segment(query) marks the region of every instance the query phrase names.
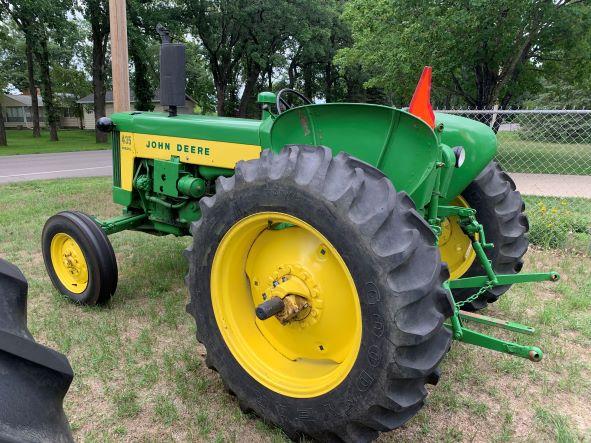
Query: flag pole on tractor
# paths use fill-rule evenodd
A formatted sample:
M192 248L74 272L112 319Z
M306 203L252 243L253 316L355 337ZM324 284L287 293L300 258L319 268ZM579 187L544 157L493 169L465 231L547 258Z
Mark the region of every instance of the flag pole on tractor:
M129 78L128 55L126 7L126 0L109 0L110 29L111 39L112 75L114 112L124 112L130 110L130 99Z

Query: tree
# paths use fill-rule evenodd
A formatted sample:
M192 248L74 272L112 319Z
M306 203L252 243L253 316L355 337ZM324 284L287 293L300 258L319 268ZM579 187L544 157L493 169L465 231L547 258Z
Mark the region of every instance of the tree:
M4 115L2 107L2 103L0 100L0 146L6 146L7 142L6 131L4 121ZM5 27L4 23L0 22L0 48L5 48L10 40L11 40L8 31ZM0 93L4 93L9 81L5 70L0 70ZM0 49L0 63L3 63L7 55L4 49Z
M59 42L63 38L65 30L69 24L66 18L66 12L72 7L71 0L0 0L0 5L11 17L25 36L29 81L31 91L33 115L36 111L37 104L36 87L34 81L33 56L39 67L44 99L44 106L47 117L47 122L50 132L50 141L58 141L57 131L59 122L58 109L55 105L51 77L51 63L49 49L50 37ZM34 114L33 120L38 120Z
M91 28L92 56L91 70L92 74L92 85L94 101L93 107L96 120L106 115L106 89L105 84L107 76L107 67L106 56L110 30L109 25L109 21L108 0L85 0L80 2L80 6L86 19L89 23ZM105 143L107 140L107 134L103 132L95 130L95 139L97 143Z
M185 42L186 48L186 63L187 85L187 94L193 98L197 102L198 112L205 115L215 111L215 92L212 77L206 60L202 53L201 48L195 42L190 41Z
M366 85L384 88L397 103L408 103L418 76L423 65L433 65L436 99L451 95L461 98L467 105L480 109L491 107L497 103L504 107L525 91L537 87L540 74L544 71L546 57L561 58L566 48L575 44L578 35L588 31L590 24L587 16L581 12L589 6L576 0L468 0L461 2L450 0L434 0L397 2L393 0L351 0L346 6L345 18L351 24L354 40L353 47L340 51L339 61L346 65L360 64L371 75Z
M228 104L232 89L232 85L235 81L245 49L244 44L244 28L240 18L244 10L248 6L249 2L245 0L180 0L183 7L183 14L193 34L198 37L203 47L211 71L216 92L216 111L219 116L233 113L233 109L228 109Z
M20 31L24 34L25 40L25 53L27 65L27 72L28 86L31 96L31 103L33 126L33 137L40 137L40 128L39 109L37 93L37 86L35 81L34 66L33 48L37 22L33 3L29 0L19 3L8 0L0 0L0 6L12 19Z

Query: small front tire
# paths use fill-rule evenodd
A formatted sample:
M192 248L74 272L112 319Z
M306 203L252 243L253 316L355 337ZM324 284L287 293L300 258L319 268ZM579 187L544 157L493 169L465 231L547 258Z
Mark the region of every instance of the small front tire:
M104 304L108 301L116 290L118 275L116 259L113 249L107 236L94 220L84 213L65 211L50 217L43 228L42 237L42 251L46 269L55 288L75 303L86 305Z

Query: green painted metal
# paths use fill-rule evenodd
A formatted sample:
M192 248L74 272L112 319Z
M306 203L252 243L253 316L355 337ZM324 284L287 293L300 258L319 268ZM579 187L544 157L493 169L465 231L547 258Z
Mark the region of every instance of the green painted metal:
M117 131L156 135L165 135L177 137L258 145L259 141L259 129L261 121L257 120L211 116L179 114L175 117L169 117L167 113L138 112L118 113L112 114L111 119L115 123Z
M515 322L503 320L488 316L460 310L458 315L461 320L466 321L470 321L490 326L493 326L508 330L515 332L531 335L535 332L534 328Z
M431 199L434 184L436 180L435 165L441 158L441 149L433 130L421 120L404 111L380 105L331 103L331 104L308 105L291 109L272 119L265 119L260 128L261 143L263 147L278 151L288 144L304 144L330 147L336 153L344 151L355 157L372 165L378 166L393 183L397 190L409 193L419 208L423 208ZM424 182L428 182L427 186L418 192Z
M274 105L276 102L276 96L277 95L272 92L265 91L258 93L257 99L257 103L261 104L265 104Z
M493 337L462 326L462 332L459 338L454 337L458 341L474 345L488 349L528 359L535 362L540 361L543 357L543 352L539 347L522 345ZM447 326L451 328L448 324Z
M177 184L180 173L180 164L177 157L173 157L173 161L159 160L153 160L153 192L172 197L178 197L179 195Z
M177 185L180 192L185 195L191 197L195 198L199 198L204 195L205 191L205 181L201 178L190 175L185 175L179 179Z
M537 273L498 274L496 274L497 284L499 286L526 283L548 281L557 281L559 278L559 274L553 270L549 272ZM454 289L467 288L476 288L481 287L489 281L489 276L476 276L474 277L466 277L450 281L449 284L450 288Z
M466 155L465 161L461 168L454 169L453 176L447 192L442 196L447 204L463 191L495 156L497 149L497 137L490 127L474 120L455 115L436 112L435 116L437 125L443 124L443 129L441 133L441 142L451 147L460 146L464 148Z
M228 177L234 175L234 169L229 169L216 167L206 166L198 166L198 172L199 176L207 180L215 180L217 177L222 176Z
M106 234L109 235L122 231L132 229L138 227L147 221L148 215L144 213L142 214L135 214L131 213L129 214L125 214L102 221L95 218L95 220Z
M131 205L133 200L133 193L116 186L112 187L113 202L120 205L127 207Z

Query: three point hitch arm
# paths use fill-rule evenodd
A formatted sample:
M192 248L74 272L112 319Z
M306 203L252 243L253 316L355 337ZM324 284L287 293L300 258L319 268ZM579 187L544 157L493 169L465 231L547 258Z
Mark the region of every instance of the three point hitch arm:
M446 284L449 289L474 288L475 293L462 301L455 302L454 313L446 325L451 331L455 340L520 357L536 362L542 359L543 353L540 348L533 346L528 346L504 340L475 331L465 326L463 322L472 322L530 335L534 333L534 328L517 323L498 319L465 311L460 308L475 300L492 287L522 283L549 281L556 282L560 276L554 271L538 273L496 274L484 250L495 247L492 243L487 243L483 227L477 220L473 209L453 206L438 206L438 220L450 216L458 217L460 226L472 241L472 247L486 274L482 276L467 277L449 281ZM437 235L440 231L438 223L433 227Z

